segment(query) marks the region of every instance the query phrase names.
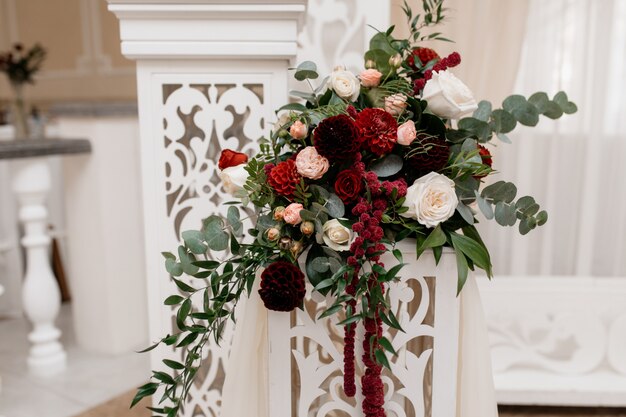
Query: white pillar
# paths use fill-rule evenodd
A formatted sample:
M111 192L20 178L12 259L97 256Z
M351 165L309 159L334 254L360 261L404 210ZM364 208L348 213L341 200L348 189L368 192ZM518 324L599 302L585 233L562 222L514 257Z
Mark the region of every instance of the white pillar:
M24 236L21 241L26 251L26 271L23 287L23 307L26 315L33 325L33 330L29 335L29 339L32 344L28 359L29 368L34 373L40 375L51 375L66 369L66 354L59 340L62 332L53 325L60 308L60 291L50 266L48 250L50 241L47 231L48 211L45 204L51 181L47 158L31 158L17 161L14 166L15 170L13 185L20 207L19 218L24 227Z
M219 186L216 165L221 149L228 148L246 151L256 149L256 140L265 133L275 119L273 111L287 101L288 68L296 56L300 20L306 8L306 0L283 0L269 4L261 0L197 0L186 2L155 0L109 0L109 8L120 19L121 47L125 56L137 60L137 69L146 261L150 339L156 340L172 330L173 312L162 305L163 298L176 291L163 267L162 251L176 251L181 231L201 226L200 220L212 213L226 212L221 202L230 200ZM218 415L222 379L227 360L232 329L228 329L221 348L212 344L210 357L205 366L206 376L192 387L186 410L200 416ZM158 349L151 352L153 367L162 368L161 358L174 356L170 349Z

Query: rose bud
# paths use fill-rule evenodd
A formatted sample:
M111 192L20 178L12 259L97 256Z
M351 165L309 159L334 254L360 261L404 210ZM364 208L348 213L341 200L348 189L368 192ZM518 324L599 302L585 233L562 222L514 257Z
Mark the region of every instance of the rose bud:
M266 232L267 239L272 242L277 241L280 236L280 231L276 228L268 228Z
M396 54L389 58L389 65L393 67L393 68L397 68L401 65L402 61L402 57L400 54Z
M366 69L359 74L360 79L363 86L368 88L372 87L376 87L380 84L381 78L383 74L378 71L379 70L373 69Z
M292 244L292 239L289 237L285 237L287 236L283 237L282 237L279 242L279 248L282 250L288 250L291 248Z
M248 157L246 154L230 150L230 149L223 150L218 163L219 170L223 170L227 168L244 164L248 161Z
M307 236L309 236L313 234L315 230L315 227L313 222L309 221L304 221L301 225L300 229L303 234Z
M273 219L277 221L282 221L283 219L285 208L286 207L280 206L274 209L273 215Z
M294 241L291 246L290 249L291 254L295 257L296 259L302 250L302 246L301 242L297 241Z
M302 139L306 138L308 134L308 128L305 124L298 120L297 120L291 125L290 130L290 135L295 139L301 140Z
M384 101L385 105L385 110L391 114L395 116L399 115L406 109L407 105L406 101L408 97L403 94L398 93L390 96L386 97Z
M376 67L376 62L373 60L370 59L365 62L365 68L368 69L375 69Z

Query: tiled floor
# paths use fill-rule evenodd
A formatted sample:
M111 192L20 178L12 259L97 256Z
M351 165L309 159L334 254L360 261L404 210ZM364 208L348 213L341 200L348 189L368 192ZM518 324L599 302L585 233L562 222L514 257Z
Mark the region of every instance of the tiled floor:
M26 360L28 349L27 334L30 329L25 319L0 320L0 376L2 383L0 394L0 416L7 417L72 417L120 395L141 384L150 373L148 355L141 355L132 352L124 355L112 356L89 353L79 348L76 344L71 325L71 311L69 305L64 305L58 321L59 326L63 332L63 343L68 353L68 369L63 374L48 378L38 378L28 374Z

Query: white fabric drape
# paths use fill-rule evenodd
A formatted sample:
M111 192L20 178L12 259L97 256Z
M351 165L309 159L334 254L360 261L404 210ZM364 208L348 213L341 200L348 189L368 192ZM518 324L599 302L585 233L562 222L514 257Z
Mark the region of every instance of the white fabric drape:
M258 280L257 278L251 297L238 307L238 319L222 393L221 417L268 417L268 365L267 312L262 303L258 294ZM461 294L459 345L459 357L457 391L457 417L498 417L492 374L487 331L480 297L475 280L472 276L467 282Z
M551 215L547 224L525 236L492 223L481 225L486 242L491 249L496 274L532 275L626 276L626 191L626 176L622 173L626 151L626 28L626 1L620 0L531 0L522 58L515 91L527 96L536 91L546 91L551 95L562 89L578 104L579 112L555 122L542 117L538 126L532 129L518 128L510 136L514 144L499 144L494 160L495 168L502 172L493 178L512 181L518 185L519 195L531 194Z

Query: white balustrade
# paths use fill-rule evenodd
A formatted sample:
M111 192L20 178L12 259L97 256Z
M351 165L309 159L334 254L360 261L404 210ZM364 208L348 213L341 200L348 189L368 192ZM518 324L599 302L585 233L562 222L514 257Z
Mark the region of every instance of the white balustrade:
M28 359L29 368L34 373L40 375L52 375L66 368L66 354L59 340L62 332L53 324L60 310L60 290L50 267L49 252L50 238L47 233L48 225L48 211L45 204L51 181L50 171L46 158L25 158L14 163L13 188L20 206L19 218L24 228L24 235L21 242L26 251L26 271L23 287L23 307L27 317L33 325L33 330L29 335L29 339L32 344Z

